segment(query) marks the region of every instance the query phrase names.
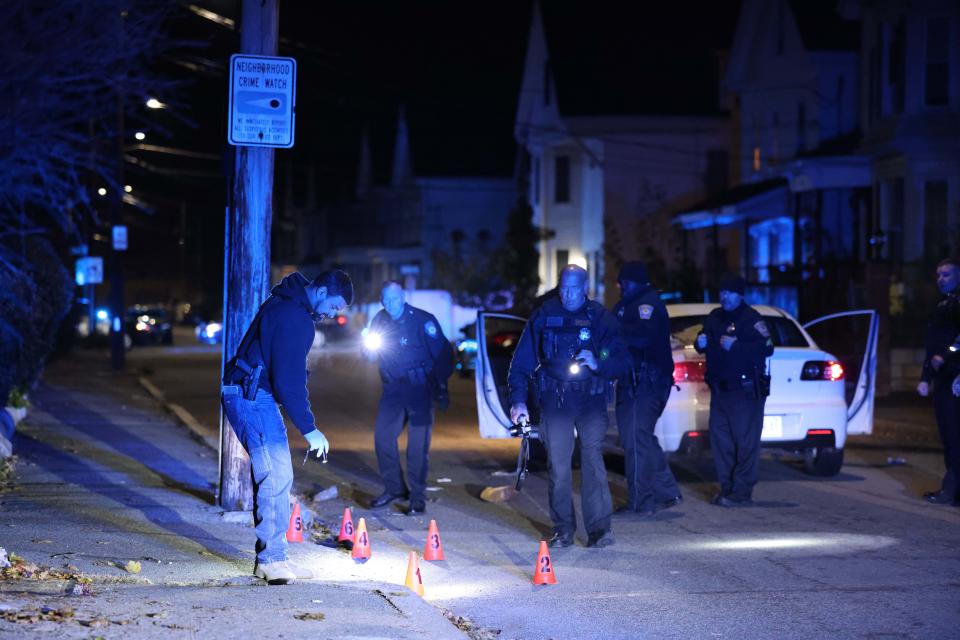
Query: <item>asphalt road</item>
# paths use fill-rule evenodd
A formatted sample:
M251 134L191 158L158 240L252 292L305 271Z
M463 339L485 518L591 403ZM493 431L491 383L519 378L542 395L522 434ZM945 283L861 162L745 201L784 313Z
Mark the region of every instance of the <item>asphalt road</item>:
M373 512L364 507L380 490L372 448L372 427L380 388L375 367L361 360L351 345L331 345L311 355L310 395L318 423L331 442L330 464L300 466L305 442L295 434L291 439L299 487L306 492L336 484L341 498L314 505L319 517L335 527L345 505L367 519L375 545L394 550L421 548L430 517L438 521L448 561L423 565L427 601L469 618L473 638L955 638L960 627L960 508L926 505L918 497L938 484L943 462L938 452L889 441L869 441L848 450L845 467L839 476L825 480L804 475L800 463L765 453L754 508L726 510L707 503L715 489L710 458L671 460L687 500L652 520L615 520L616 546L601 550L587 549L582 528L576 546L551 553L559 584L540 588L530 584L539 540L549 533L545 472L534 473L520 495L502 504L479 500L483 488L508 484L516 453L516 442L481 440L477 434L473 380L451 379L452 409L438 416L431 449L430 500L426 518L402 516L397 505ZM133 350L128 365L151 379L172 401L184 406L201 422L214 427L218 423L217 390L219 351L179 341L182 346ZM612 450L607 457L615 503L623 499L622 457ZM907 464L887 465L888 457L904 457ZM372 579L378 569L371 563L367 568Z

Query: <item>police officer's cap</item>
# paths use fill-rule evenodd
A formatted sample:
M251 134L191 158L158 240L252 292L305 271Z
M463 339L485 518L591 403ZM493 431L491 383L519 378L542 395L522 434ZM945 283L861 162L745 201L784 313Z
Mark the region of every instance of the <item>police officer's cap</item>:
M727 291L743 295L745 290L745 281L741 276L731 273L726 273L721 277L718 288L721 291Z
M642 285L650 281L647 268L644 263L637 261L632 261L624 264L621 268L618 275L618 282L629 281Z

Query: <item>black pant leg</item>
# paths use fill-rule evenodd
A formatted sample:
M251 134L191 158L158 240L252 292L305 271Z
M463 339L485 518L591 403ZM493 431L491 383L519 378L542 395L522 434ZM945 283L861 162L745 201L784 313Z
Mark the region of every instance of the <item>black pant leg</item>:
M410 490L410 500L425 500L425 494L428 472L428 458L433 422L432 397L429 387L415 386L408 390L406 396L407 404L408 425L407 429L408 435L406 456L407 460L407 479Z
M624 468L627 491L627 502L626 507L630 509L638 509L639 505L637 493L638 481L637 471L639 460L639 453L637 449L637 427L636 416L637 396L631 392L625 389L618 388L616 411L617 424L620 443L624 451Z
M945 492L960 496L960 439L960 400L951 393L950 381L938 381L934 385L933 395L935 412L940 437L943 448L945 471L941 488Z
M397 440L403 428L406 412L402 396L389 390L385 389L380 401L374 430L375 452L381 477L386 491L392 495L406 495L407 491L400 463Z
M739 499L750 499L754 487L758 481L763 417L765 398L755 398L746 393L735 392L731 395L737 396L736 407L731 414L731 425L736 444L735 466L733 472L732 496Z
M576 530L575 512L573 502L573 485L571 460L575 442L574 429L574 418L565 404L558 409L556 394L545 393L543 397L542 428L541 433L548 456L549 498L550 515L557 532L573 534Z
M603 446L608 426L607 410L605 396L580 393L575 401L577 412L576 426L580 443L581 465L581 505L585 528L588 533L600 532L610 530L610 520L612 509L612 503L603 455Z
M736 453L735 444L730 422L729 409L731 402L730 393L712 393L708 425L710 441L721 495L729 495L733 488L733 479L732 474L734 466Z
M655 432L655 428L669 398L672 386L665 387L661 385L640 386L636 414L636 445L639 452L639 466L637 488L638 504L645 508L655 508L656 502L667 500L680 495L680 491Z

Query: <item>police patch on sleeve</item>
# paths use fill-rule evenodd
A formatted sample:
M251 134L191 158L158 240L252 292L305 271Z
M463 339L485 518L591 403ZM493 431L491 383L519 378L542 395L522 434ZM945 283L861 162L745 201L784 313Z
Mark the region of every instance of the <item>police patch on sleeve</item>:
M768 328L766 324L762 319L754 324L754 327L761 336L765 338L770 338L770 333Z
M644 320L649 320L652 316L654 308L652 305L646 304L641 304L638 309L639 317Z
M578 336L580 341L585 342L590 340L591 334L590 330L587 328L580 328Z
M424 326L424 331L425 329L426 334L432 338L437 338L438 330L436 326L433 321L427 321Z

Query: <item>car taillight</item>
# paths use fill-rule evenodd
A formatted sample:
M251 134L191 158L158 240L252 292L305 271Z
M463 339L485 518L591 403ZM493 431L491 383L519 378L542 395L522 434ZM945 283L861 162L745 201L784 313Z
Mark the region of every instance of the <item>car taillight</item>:
M696 382L703 382L705 378L705 361L701 360L687 361L675 362L673 376L675 383Z
M348 321L346 317L341 315L337 315L339 316L336 316L336 322L339 326L343 326L347 324L347 320Z
M844 379L844 369L840 363L833 361L808 361L804 363L801 375L801 380L838 381Z

